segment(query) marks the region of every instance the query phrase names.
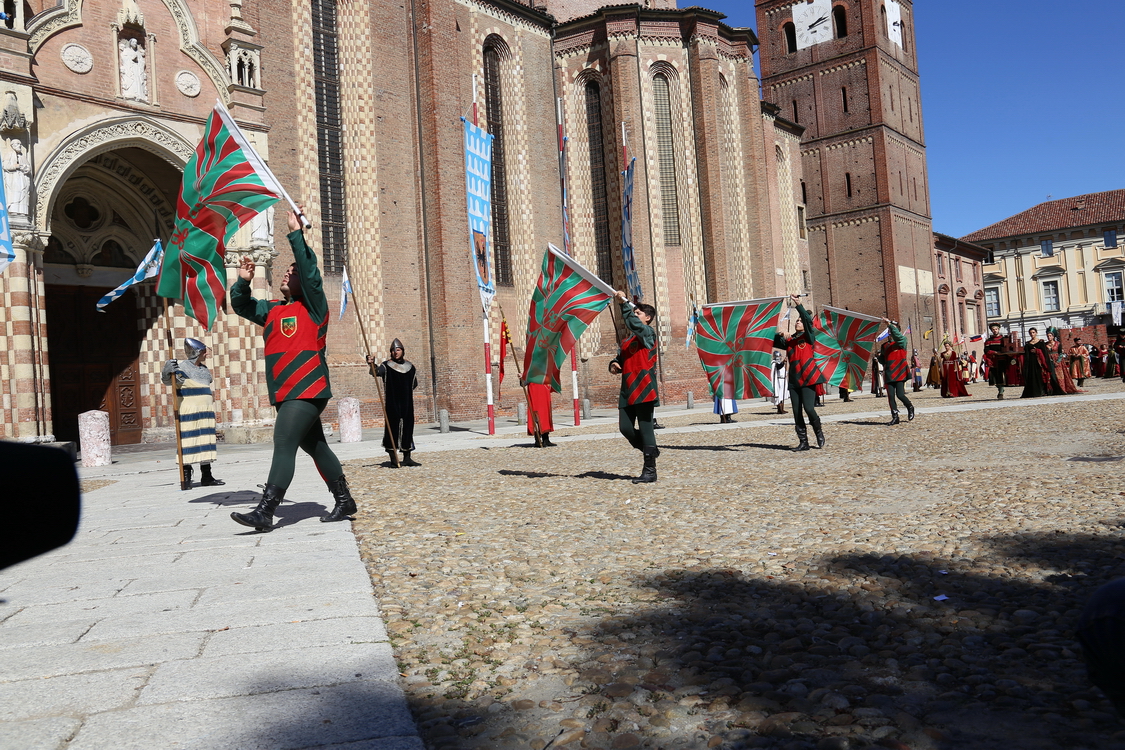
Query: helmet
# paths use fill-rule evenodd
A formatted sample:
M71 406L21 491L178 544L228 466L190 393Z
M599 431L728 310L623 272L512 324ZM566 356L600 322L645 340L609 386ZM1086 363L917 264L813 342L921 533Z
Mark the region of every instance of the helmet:
M195 338L186 338L184 344L185 358L189 361L195 362L196 359L207 350L207 346Z

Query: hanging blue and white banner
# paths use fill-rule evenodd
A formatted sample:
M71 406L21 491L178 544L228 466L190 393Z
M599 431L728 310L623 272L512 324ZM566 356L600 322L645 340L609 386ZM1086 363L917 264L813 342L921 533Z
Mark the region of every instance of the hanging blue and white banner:
M346 311L348 299L352 292L352 287L348 278L347 269L345 266L342 276L341 302L339 314L339 319L342 319Z
M96 305L98 312L105 312L104 307L122 296L130 287L147 279L156 277L159 273L163 258L163 250L160 240L156 239L153 246L143 260L132 277L127 280L118 287L102 297Z
M628 295L634 301L643 301L643 292L635 261L632 234L633 196L635 161L635 156L630 162L628 168L622 173L624 178L623 199L622 240L622 254Z
M12 241L12 237L5 193L2 179L0 179L0 274L4 271L9 264L15 260L15 255Z
M470 233L470 253L483 310L487 312L496 293L492 270L492 259L488 240L491 220L491 171L493 136L462 117L464 131L468 213Z

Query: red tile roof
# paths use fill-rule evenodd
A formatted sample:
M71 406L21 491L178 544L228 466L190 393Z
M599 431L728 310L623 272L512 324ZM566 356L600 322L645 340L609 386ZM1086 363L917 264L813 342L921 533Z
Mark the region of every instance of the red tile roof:
M1069 228L1097 224L1118 224L1125 221L1125 189L1076 196L1071 198L1045 202L962 237L964 241L977 242L1022 235L1053 232Z

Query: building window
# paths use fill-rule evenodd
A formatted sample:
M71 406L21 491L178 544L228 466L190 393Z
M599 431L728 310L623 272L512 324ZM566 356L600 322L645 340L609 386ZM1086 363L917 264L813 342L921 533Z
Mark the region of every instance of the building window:
M799 237L802 239L807 239L807 231L805 217L805 207L802 205L797 205L797 217Z
M606 175L600 86L591 80L585 87L586 119L589 152L589 170L593 203L595 245L598 276L611 282L614 277L610 241L608 199Z
M671 88L667 76L659 72L653 79L655 121L657 134L657 145L661 190L664 240L665 245L674 246L681 246L680 225L678 206L678 190L675 160L675 152L671 118Z
M941 316L940 323L941 330L946 333L949 333L950 323L950 319L947 300L942 299L940 305Z
M960 258L956 259L954 264L955 274L956 281L961 282L963 277L962 276L962 263Z
M323 268L327 273L342 273L347 259L345 180L337 28L337 0L313 0L311 11L314 63L314 80L317 138L318 173L320 193L320 215Z
M852 179L850 173L845 173L845 180L846 194L849 199L853 196Z
M782 26L787 55L797 52L797 44L795 26L792 22L788 22Z
M794 99L792 102L793 118L793 122L798 124L800 123L799 116L798 102Z
M980 267L975 262L971 264L973 273L973 283L979 285L980 281Z
M806 290L810 289L810 285L809 274L808 270L802 270L803 288Z
M988 317L999 317L1001 314L999 288L989 288L985 290L985 303L986 313Z
M849 112L848 102L847 87L841 87L841 91L843 110L844 114Z
M887 12L885 6L881 4L880 8L881 24L882 32L884 37L889 37L888 21L888 17Z
M800 186L801 184L801 195L802 203L807 205L807 187L805 182L801 180Z
M966 307L964 301L959 301L958 306L959 313L960 331L965 334L968 330L966 323Z
M484 47L484 69L485 105L488 128L493 137L491 188L492 229L494 252L494 273L496 284L513 285L513 272L511 258L511 244L505 150L505 137L501 80L501 55L497 46L490 44Z
M946 276L945 256L940 253L936 255L937 259L938 274L941 278Z
M1044 306L1044 311L1052 312L1061 310L1059 295L1059 281L1046 281L1042 283L1042 287Z
M1041 257L1053 257L1054 253L1053 244L1053 240L1042 240L1040 244L1041 244Z
M1103 234L1103 243L1105 248L1115 248L1118 246L1117 239L1117 233L1116 229L1105 230Z
M846 13L845 7L840 6L834 6L832 13L835 34L835 38L843 38L848 35Z
M1106 292L1106 299L1107 303L1125 301L1125 291L1123 291L1123 272L1119 271L1104 274L1104 280Z

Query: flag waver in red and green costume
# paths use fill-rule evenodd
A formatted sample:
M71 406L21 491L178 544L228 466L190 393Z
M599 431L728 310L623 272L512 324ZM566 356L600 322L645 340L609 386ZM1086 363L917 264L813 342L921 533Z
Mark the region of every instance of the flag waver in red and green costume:
M772 350L783 299L779 297L718 305L706 305L699 317L694 336L701 363L708 378L713 396L725 399L737 399L772 396Z
M268 168L256 153L224 107L219 102L209 117L202 140L186 166L178 202L175 228L167 246L158 284L158 295L181 300L187 313L209 329L216 318L226 294L225 249L228 241L241 226L279 200L285 193Z
M626 299L624 292L618 292L616 296L620 303L622 317L628 333L621 341L619 354L609 363L610 374L621 374L621 387L619 395L619 430L632 446L644 454L644 467L641 475L632 482L637 483L655 482L657 478L655 460L660 454L656 444L654 410L659 404L657 381L657 337L653 324L656 312L654 307L643 303L635 305Z
M531 300L525 359L525 383L548 384L553 392L561 393L560 372L580 336L597 316L609 303L614 293L610 287L575 261L551 245L544 257L541 274Z
M805 417L813 428L819 447L823 448L826 442L819 415L815 412L816 392L817 386L825 383L825 378L817 363L815 353L817 345L813 337L813 320L811 315L799 302L799 296L790 295L796 306L799 319L795 332L784 340L788 362L789 392L799 444L793 451L810 450Z

